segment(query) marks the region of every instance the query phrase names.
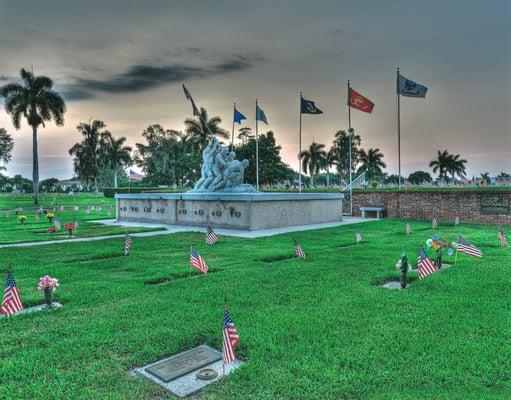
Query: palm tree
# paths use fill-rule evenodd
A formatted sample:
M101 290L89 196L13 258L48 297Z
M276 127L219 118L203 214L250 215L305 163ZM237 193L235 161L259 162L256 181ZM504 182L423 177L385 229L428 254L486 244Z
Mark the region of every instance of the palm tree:
M66 106L64 101L58 93L52 89L53 85L53 81L48 77L42 76L35 77L32 72L29 72L22 68L19 72L23 83L8 83L0 88L0 96L5 98L5 109L7 113L11 115L13 124L16 129L20 129L21 118L25 117L28 124L32 127L33 177L33 192L34 204L39 204L38 194L39 182L38 143L37 133L40 125L45 126L44 122L53 120L58 127L64 125L64 114L66 110Z
M331 148L335 155L335 164L338 172L343 179L347 180L349 177L350 168L349 164L349 142L350 136L349 131L341 130L335 133L333 142ZM351 140L351 153L352 158L351 169L354 170L359 161L359 147L361 143L361 139L359 135L355 134L353 129L352 131Z
M3 163L7 164L11 159L11 153L14 145L12 137L8 134L4 128L0 128L0 163L4 162ZM0 166L0 171L6 170L5 166Z
M326 174L326 182L327 188L330 184L330 168L335 165L336 165L337 155L335 148L330 148L326 154L325 159L324 157L322 168L325 170Z
M358 174L364 172L366 173L367 180L371 181L376 180L382 176L383 176L383 172L382 168L386 168L386 164L382 161L384 156L380 151L379 148L374 149L370 148L367 152L363 149L360 150L359 157L361 165L358 170Z
M460 159L460 155L450 155L449 162L448 160L447 170L452 176L453 183L455 180L456 175L460 177L460 178L466 175L466 167L465 165L468 161L464 159Z
M229 138L228 132L220 127L221 118L217 116L208 119L208 114L205 108L200 108L200 115L198 119L188 118L185 121L185 132L192 137L199 151L206 146L210 139L210 134L209 132L222 138Z
M124 146L127 137L121 137L117 139L112 136L110 132L106 131L102 135L100 143L102 150L102 155L104 158L103 164L109 169L113 171L114 177L114 187L117 187L118 171L127 166L131 165L132 161L131 154L132 148L129 146Z
M487 172L483 172L485 173L480 174L480 180L481 184L490 184L490 174Z
M437 152L437 158L429 163L429 167L431 167L434 173L438 172L440 180L446 180L447 176L448 169L451 162L452 157L446 149L442 153L439 149Z
M312 142L308 150L302 151L299 155L299 159L301 160L304 173L309 173L310 177L311 187L314 186L314 176L317 175L324 164L324 159L326 158L327 154L324 149L326 145Z

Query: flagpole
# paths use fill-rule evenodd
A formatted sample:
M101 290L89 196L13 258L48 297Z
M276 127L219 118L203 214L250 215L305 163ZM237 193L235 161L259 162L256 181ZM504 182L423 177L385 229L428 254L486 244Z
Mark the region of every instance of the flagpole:
M348 96L348 113L349 135L349 168L350 190L350 216L354 215L353 214L352 190L352 138L351 117L351 108L349 100L350 83L349 79L347 82Z
M458 242L456 244L456 248L455 261L455 265L457 264L458 250L458 245L460 237L459 235L458 240Z
M258 127L258 120L257 115L258 101L257 99L255 100L256 108L255 122L256 138L256 189L259 190L259 148Z
M299 151L298 155L299 169L299 193L301 193L302 188L301 169L301 161L300 157L301 151L301 139L302 132L301 134L302 128L302 115L301 111L302 97L302 92L300 92L300 96L299 111L300 115L299 120Z
M223 376L225 376L225 369L224 354L223 355L224 350L224 346L222 346L222 360ZM227 308L226 303L226 298L224 298L224 319L225 317L225 312ZM222 331L222 335L225 333L223 332L225 328L224 327Z
M232 129L231 146L231 151L233 151L234 145L234 131L235 125L234 116L236 108L235 107L236 103L234 101L233 110L233 116Z
M399 67L397 67L396 76L396 84L397 106L397 112L398 144L398 190L401 190L401 152L400 145L401 141L400 136L400 102L399 79Z

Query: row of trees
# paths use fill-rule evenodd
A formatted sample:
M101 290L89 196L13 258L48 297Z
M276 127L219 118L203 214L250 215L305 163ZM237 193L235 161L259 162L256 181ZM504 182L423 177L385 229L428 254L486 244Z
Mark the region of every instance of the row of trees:
M83 138L70 149L76 175L88 186L93 186L97 191L99 186L118 185L120 176L125 179L124 168L135 164L144 170L146 183L152 185L166 185L189 186L198 178L201 159L201 149L208 143L210 131L221 139L229 138L228 132L220 127L221 119L216 116L209 118L206 109L200 108L201 118L185 119L185 132L166 129L159 125L151 125L142 133L145 143L136 143L135 150L125 145L126 137L115 138L107 129L105 122L97 120L79 124L77 128ZM35 204L38 204L39 179L38 156L38 129L50 121L63 126L66 106L62 98L53 88L53 82L49 77L34 76L32 72L20 69L21 82L8 83L0 88L0 96L5 97L5 109L11 116L14 127L19 130L22 117L31 126L33 139L33 172L32 181ZM378 148L360 149L361 137L352 131L351 164L349 150L350 132L342 130L335 134L331 146L327 149L324 144L314 142L305 150L300 153L299 158L305 173L310 175L310 184L314 186L314 180L322 171L326 173L326 183L330 185L330 175L333 167L338 178L346 182L349 177L349 171L354 170L357 175L364 172L368 181L379 181L384 178L391 183L397 176L386 177L383 171L386 166L382 152ZM270 131L259 136L260 174L260 184L270 184L274 182L294 179L297 175L289 166L282 162L280 155L281 147L276 144L274 133ZM443 182L465 176L467 161L445 150L438 151L437 158L428 164ZM245 176L248 183L255 183L255 138L249 127L240 128L239 137L240 142L234 149L240 159L246 158L251 162ZM0 128L0 163L9 163L13 145L12 138ZM424 171L416 171L410 175L409 180L413 185L432 181L431 175Z

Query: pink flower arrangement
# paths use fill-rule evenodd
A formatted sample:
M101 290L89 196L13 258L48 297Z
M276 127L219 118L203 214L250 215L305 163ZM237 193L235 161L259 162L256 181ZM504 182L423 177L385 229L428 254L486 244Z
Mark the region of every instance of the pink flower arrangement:
M50 277L51 276L46 275L46 276L41 277L38 286L38 290L43 291L47 290L45 289L50 289L54 290L59 286L59 282L58 279Z

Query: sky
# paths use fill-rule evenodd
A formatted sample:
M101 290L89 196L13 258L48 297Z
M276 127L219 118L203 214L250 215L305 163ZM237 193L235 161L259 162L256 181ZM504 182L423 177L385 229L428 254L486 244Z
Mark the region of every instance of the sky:
M199 106L222 118L224 128L231 132L233 102L249 118L240 125L254 128L255 98L266 113L269 125L259 124L260 132L273 131L285 162L297 169L299 123L299 93L314 101L324 114L302 116L302 139L304 148L314 141L330 145L336 131L348 128L346 80L350 79L352 87L376 103L372 115L352 110L352 126L362 138L362 148L378 148L383 151L388 173L397 173L397 138L395 76L398 65L404 76L428 87L427 99L401 98L401 138L402 172L405 176L416 170L429 170L428 165L438 150L446 149L467 159L467 174L511 172L511 4L508 0L422 1L287 1L153 1L106 0L98 1L0 1L0 85L17 79L21 67L52 78L67 104L64 127L57 127L51 122L39 131L40 179L52 177L66 179L74 175L68 149L81 138L75 126L92 118L103 120L114 136L126 136L129 146L142 141L141 134L148 125L158 123L169 129L184 130L184 119L191 116L191 107L182 94L181 83L186 85ZM16 132L6 111L0 108L0 123L15 139L13 158L6 172L31 177L31 129L25 124Z

